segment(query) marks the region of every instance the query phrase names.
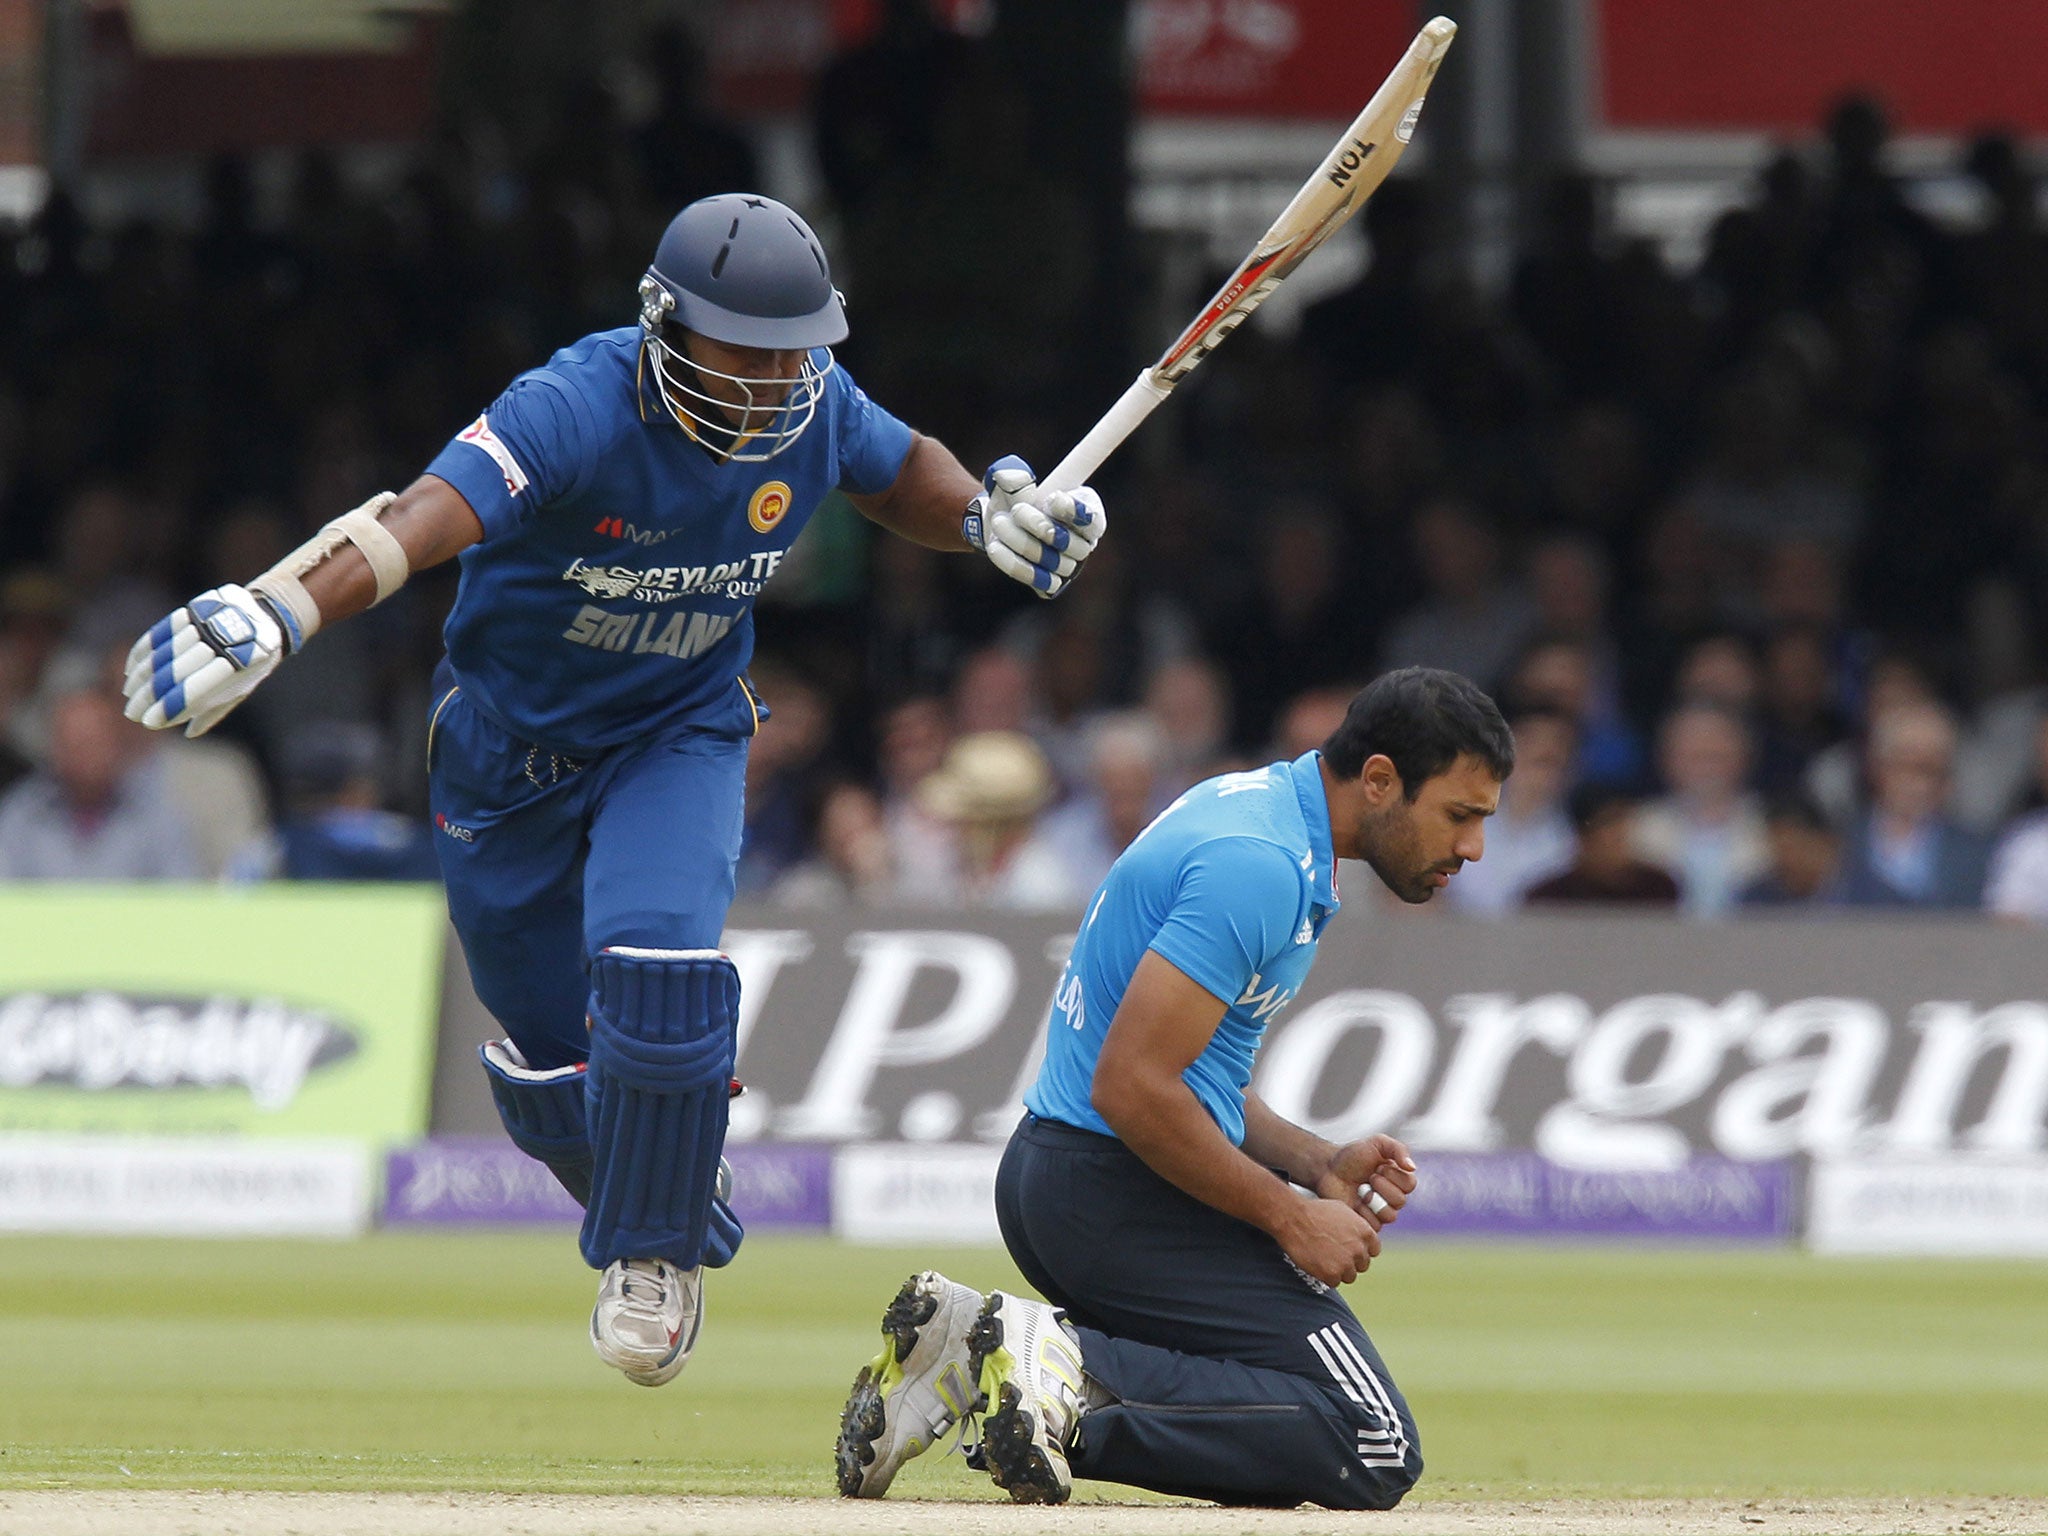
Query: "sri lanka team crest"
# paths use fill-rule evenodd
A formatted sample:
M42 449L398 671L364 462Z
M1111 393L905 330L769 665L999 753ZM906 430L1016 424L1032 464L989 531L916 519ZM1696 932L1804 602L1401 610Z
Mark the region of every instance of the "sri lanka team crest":
M792 495L791 488L785 483L778 480L764 483L753 493L748 505L748 518L751 525L758 532L767 533L779 523L789 510Z

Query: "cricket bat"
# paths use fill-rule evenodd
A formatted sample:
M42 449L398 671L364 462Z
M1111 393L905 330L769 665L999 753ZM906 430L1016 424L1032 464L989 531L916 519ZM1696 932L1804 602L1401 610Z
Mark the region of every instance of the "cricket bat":
M1441 15L1426 24L1354 122L1229 279L1157 362L1144 370L1111 408L1040 482L1048 490L1070 490L1080 486L1199 363L1258 307L1304 258L1347 221L1386 178L1414 133L1427 91L1458 28Z

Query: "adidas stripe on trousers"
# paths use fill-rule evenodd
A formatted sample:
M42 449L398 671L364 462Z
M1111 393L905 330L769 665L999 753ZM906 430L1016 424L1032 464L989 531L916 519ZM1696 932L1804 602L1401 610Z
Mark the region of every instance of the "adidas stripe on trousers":
M1423 1467L1413 1417L1366 1332L1340 1294L1302 1275L1267 1234L1196 1200L1162 1178L1118 1140L1027 1114L1011 1138L998 1173L995 1204L1005 1244L1027 1280L1077 1326L1087 1374L1118 1401L1086 1413L1071 1460L1073 1474L1232 1505L1290 1507L1307 1501L1338 1509L1390 1509L1417 1480Z

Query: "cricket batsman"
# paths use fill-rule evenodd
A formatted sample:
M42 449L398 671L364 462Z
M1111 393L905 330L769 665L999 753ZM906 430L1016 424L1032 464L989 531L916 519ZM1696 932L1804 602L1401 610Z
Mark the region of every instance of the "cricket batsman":
M197 595L136 642L126 674L127 714L147 726L207 732L320 630L391 596L412 573L459 555L462 569L428 730L430 800L449 905L479 996L507 1033L480 1053L505 1130L585 1205L581 1254L602 1276L590 1328L597 1354L642 1386L669 1382L688 1361L702 1322L702 1267L729 1263L742 1234L719 1189L740 982L719 941L734 889L748 743L768 709L748 684L755 600L823 499L836 487L871 521L928 548L981 551L1007 575L1049 598L1071 581L1104 532L1104 508L1091 490L1047 494L1020 459L1001 459L979 484L945 447L882 410L833 359L848 326L820 241L793 210L764 196L725 193L690 204L668 225L639 288L639 324L586 336L516 380L406 488L345 513L268 572Z
M1417 1181L1406 1147L1382 1134L1335 1145L1281 1117L1248 1087L1265 1028L1302 988L1338 898L1337 861L1359 858L1402 901L1423 904L1484 851L1483 826L1513 765L1513 739L1492 700L1460 675L1418 667L1383 675L1360 692L1320 751L1202 782L1174 802L1121 855L1090 901L1050 1010L1046 1057L996 1175L996 1217L1011 1258L1046 1300L974 1290L931 1271L910 1277L883 1315L884 1351L855 1378L836 1451L839 1488L850 1497L883 1495L898 1469L964 1419L976 1461L1019 1502L1063 1503L1076 1474L1229 1505L1391 1509L1421 1475L1422 1459L1414 1419L1362 1324L1335 1288L1363 1274Z

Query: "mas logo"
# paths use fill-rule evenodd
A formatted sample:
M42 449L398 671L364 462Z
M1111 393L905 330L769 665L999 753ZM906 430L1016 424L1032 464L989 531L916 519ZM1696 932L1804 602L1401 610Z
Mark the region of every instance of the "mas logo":
M748 521L757 532L768 533L779 523L789 510L792 492L786 483L779 481L769 481L760 486L753 494L748 505Z

